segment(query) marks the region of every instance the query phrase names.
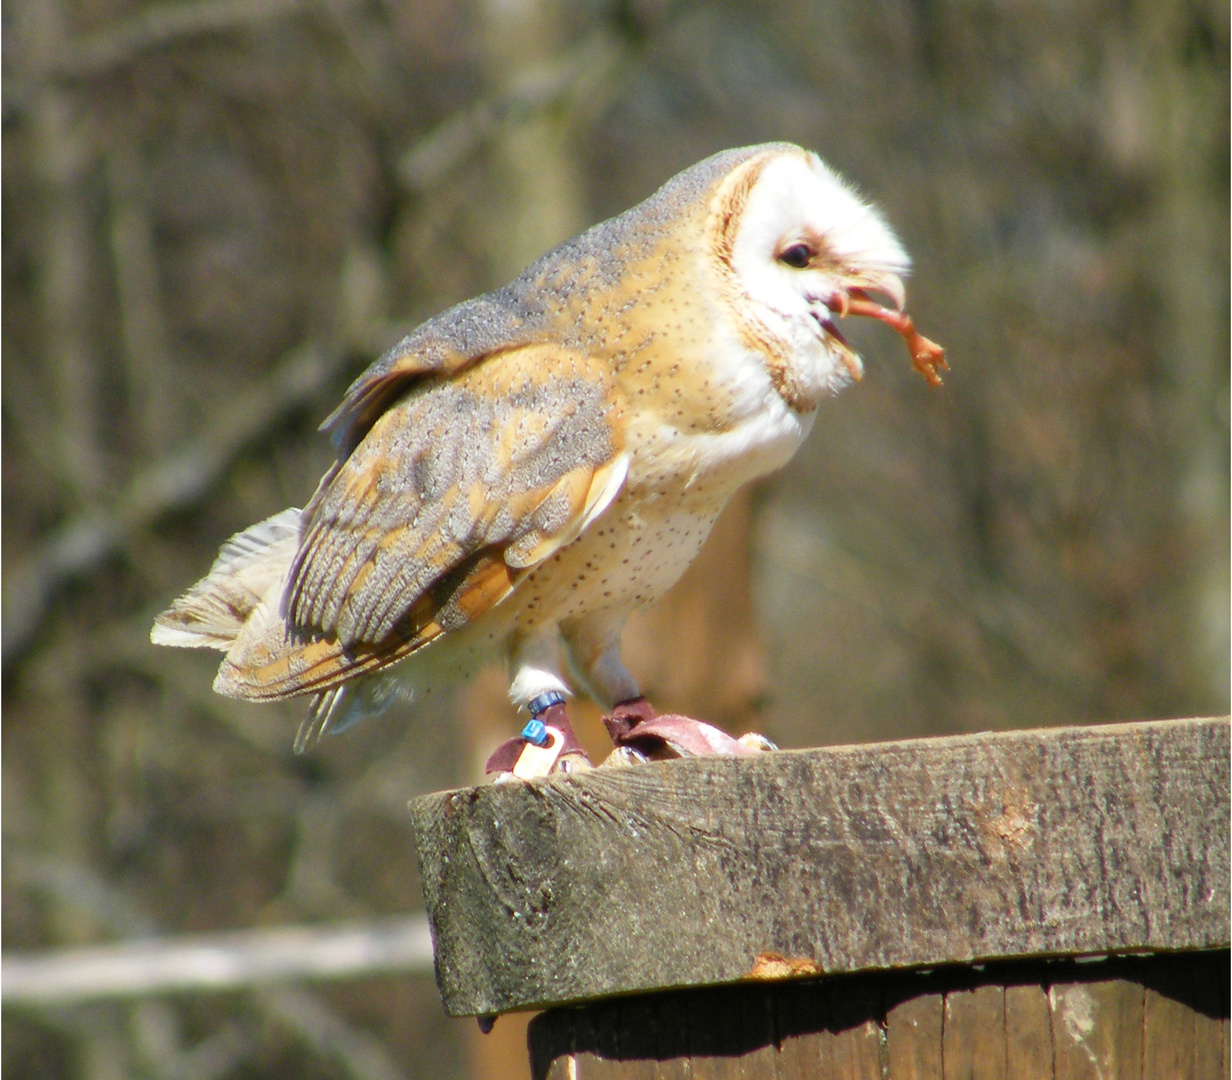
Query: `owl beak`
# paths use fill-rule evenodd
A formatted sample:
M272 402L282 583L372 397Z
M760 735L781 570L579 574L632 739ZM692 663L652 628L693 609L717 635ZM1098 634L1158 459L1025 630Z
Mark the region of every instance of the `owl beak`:
M882 274L868 274L847 289L850 298L870 301L874 298L871 294L877 294L889 300L893 311L902 312L906 304L905 286L901 276L889 273Z
M905 313L905 290L901 279L890 273L866 279L864 284L839 289L825 302L829 310L840 317L854 315L874 318L892 327L904 338L916 368L932 386L940 385L942 381L939 371L948 369L944 351L941 347L918 333L910 316ZM832 325L826 328L849 353L851 349ZM871 297L870 293L878 293L891 301L892 307L884 306Z

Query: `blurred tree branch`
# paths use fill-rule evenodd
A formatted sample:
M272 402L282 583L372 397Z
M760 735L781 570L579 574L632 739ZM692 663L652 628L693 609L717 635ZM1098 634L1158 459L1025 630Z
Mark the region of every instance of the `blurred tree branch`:
M304 0L196 0L189 2L149 4L130 16L97 33L68 43L49 72L60 77L83 78L98 76L117 66L134 62L145 53L203 35L245 29L307 10L310 5Z
M186 447L138 470L113 501L78 512L6 575L2 657L7 664L29 646L58 590L70 580L89 572L125 546L132 536L167 513L191 506L211 489L237 455L262 438L283 417L318 401L351 356L348 349L308 342L288 352L259 384L229 399Z
M355 978L377 973L400 972L423 975L432 973L432 945L426 916L420 915L339 924L266 928L177 937L150 938L30 955L4 954L0 992L6 1006L56 1007L88 1001L150 996L185 991L219 991L301 979Z
M95 497L105 484L105 458L100 433L101 406L98 342L89 332L95 297L92 287L92 224L85 192L88 175L94 164L95 149L81 105L74 95L44 78L68 44L61 0L15 3L16 35L24 45L17 55L17 68L34 90L29 101L31 165L44 201L38 220L41 235L35 252L37 305L46 342L43 366L51 386L49 407L44 406L44 438L51 448L50 458L62 483L82 498Z
M270 988L257 993L256 1000L266 1014L289 1028L296 1036L322 1056L337 1063L346 1075L356 1080L403 1080L407 1074L393 1060L380 1039L349 1024L315 995L301 989L285 988Z
M596 116L620 92L638 57L632 43L603 26L571 46L516 66L501 88L453 113L402 153L397 164L399 178L409 190L423 195L441 186L459 168L499 133L510 136L517 127L548 113L562 112L571 124L584 123L586 118Z

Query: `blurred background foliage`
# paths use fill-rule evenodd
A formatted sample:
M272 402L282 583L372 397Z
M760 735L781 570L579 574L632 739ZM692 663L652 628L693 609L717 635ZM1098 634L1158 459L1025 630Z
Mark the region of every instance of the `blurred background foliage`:
M409 912L421 903L403 807L416 793L477 781L483 755L516 727L495 675L431 710L388 715L297 759L289 749L300 709L247 707L211 694L213 657L151 648L152 615L201 574L230 533L309 496L330 455L316 428L355 373L420 319L506 279L552 244L638 201L680 168L724 147L783 138L811 147L879 203L916 259L909 306L922 330L948 347L953 369L942 391L929 392L885 327L852 327L868 366L864 382L823 406L813 436L789 468L735 505L678 595L631 628L628 654L655 700L796 746L1014 727L1226 712L1229 698L1228 5L1218 0L622 0L8 0L3 37L4 949L26 951L129 937ZM9 1077L457 1077L522 1073L514 1022L482 1042L470 1022L445 1020L429 979L381 978L346 984L30 1012L5 1010L2 1063Z

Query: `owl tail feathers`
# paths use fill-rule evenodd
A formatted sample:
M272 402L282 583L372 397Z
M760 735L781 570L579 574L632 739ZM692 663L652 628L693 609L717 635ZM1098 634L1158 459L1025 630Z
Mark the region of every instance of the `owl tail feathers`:
M153 644L189 648L213 648L226 653L214 682L214 691L229 697L265 702L310 693L309 710L294 740L297 754L306 751L325 733L339 733L365 717L384 710L393 696L406 696L407 690L379 678L361 678L344 684L338 680L377 665L378 656L347 657L335 639L296 640L289 632L280 610L286 579L299 546L301 510L292 507L228 539L207 575L156 619L150 635Z
M225 543L208 574L155 620L150 637L154 644L178 647L207 647L229 652L254 614L278 611L287 572L295 555L299 541L300 509L290 508L235 535Z

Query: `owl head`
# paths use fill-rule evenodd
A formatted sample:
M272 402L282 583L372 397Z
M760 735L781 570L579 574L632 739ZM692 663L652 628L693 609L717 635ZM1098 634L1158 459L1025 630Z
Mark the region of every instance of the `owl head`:
M840 332L836 320L847 314L873 315L893 322L905 303L904 281L911 259L880 214L814 154L786 143L763 147L730 170L713 195L710 214L712 243L720 255L736 297L736 310L742 336L775 355L806 398L814 399L818 391L837 389L863 372L860 359ZM873 302L870 294L880 294L891 304L887 309Z

